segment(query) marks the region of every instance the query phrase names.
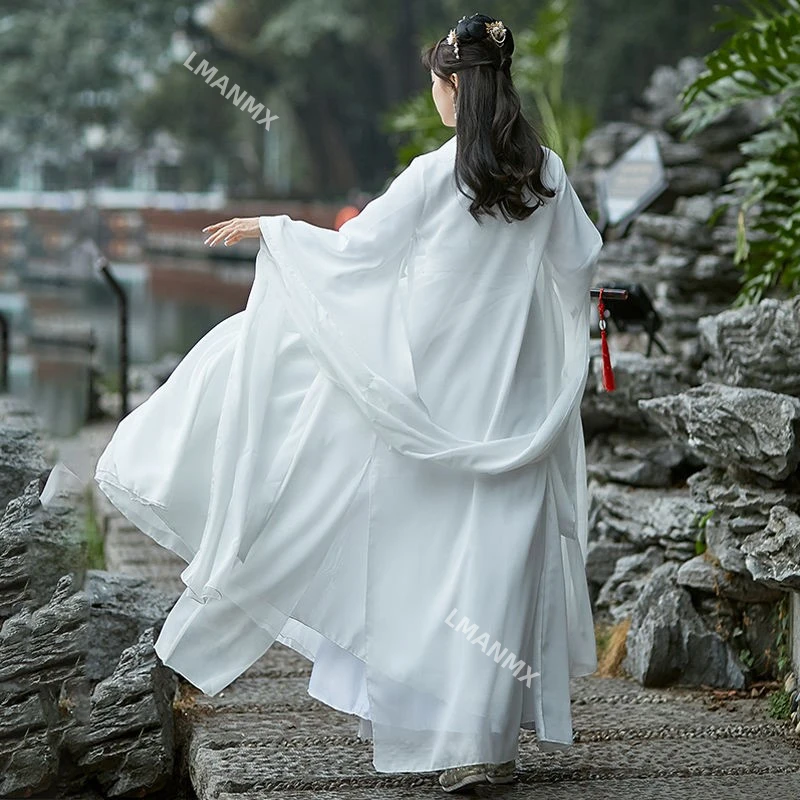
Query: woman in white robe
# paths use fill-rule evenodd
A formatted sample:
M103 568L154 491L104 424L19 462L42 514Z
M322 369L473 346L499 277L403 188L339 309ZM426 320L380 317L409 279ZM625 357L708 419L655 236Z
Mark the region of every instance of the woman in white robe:
M373 764L379 772L420 771L514 761L520 727L534 728L540 749L566 748L572 742L569 678L596 670L595 638L584 569L588 522L585 453L579 407L589 365L590 288L603 239L584 210L556 153L540 145L541 184L556 192L523 220L471 214L471 199L455 184L455 165L483 148L494 114L484 103L487 86L522 125L510 77L511 33L474 14L429 51L434 101L455 135L439 148L415 158L384 192L335 232L281 214L212 225L211 244L259 235L255 276L246 307L209 331L185 356L166 382L121 421L97 465L94 479L116 507L148 535L183 558L186 589L169 614L155 645L159 658L210 696L227 687L278 639L314 661L309 693L336 708L360 716L373 742Z

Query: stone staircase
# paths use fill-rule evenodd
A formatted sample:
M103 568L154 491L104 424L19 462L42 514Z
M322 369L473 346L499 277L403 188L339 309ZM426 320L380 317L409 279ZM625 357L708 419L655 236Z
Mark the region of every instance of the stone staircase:
M590 677L573 680L575 743L568 751L543 754L537 750L534 733L521 730L518 783L509 787L482 787L477 794L546 798L550 800L573 798L705 798L797 797L800 786L800 742L787 724L769 718L763 698L743 697L736 693L669 690L645 690L629 680ZM206 697L192 688L183 690L188 769L191 783L200 800L254 800L267 797L329 800L351 798L420 798L445 796L436 783L436 774L379 774L371 765L371 744L358 739L356 719L326 707L306 694L310 664L287 648L277 645L219 696Z

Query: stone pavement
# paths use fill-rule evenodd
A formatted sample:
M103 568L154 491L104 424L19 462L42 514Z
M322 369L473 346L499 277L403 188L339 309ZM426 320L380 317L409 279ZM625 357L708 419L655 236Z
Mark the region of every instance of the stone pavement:
M745 694L692 690L646 690L630 680L592 676L572 680L575 744L565 752L538 753L533 732L520 731L519 781L511 786L478 787L475 796L597 800L749 800L756 798L800 798L800 741L787 723L769 718L766 699ZM277 642L258 662L218 695L210 698L183 680L175 704L188 778L198 800L314 800L407 799L445 797L433 773L376 774L371 761L371 743L357 738L357 718L332 710L307 694L311 662ZM93 483L98 515L105 522L108 569L144 576L177 597L184 586L178 577L186 563L154 543L118 514ZM88 427L78 438L56 441L61 459L82 477L89 473L115 425L106 423Z
M480 787L476 795L541 798L545 800L631 798L666 800L800 797L800 741L786 724L769 718L765 699L735 696L720 697L710 692L681 690L647 691L630 680L590 677L573 680L573 714L576 743L560 753L539 753L532 732L520 731L519 782L507 787ZM326 707L306 694L310 663L290 649L276 644L263 658L219 695L209 698L191 687L183 687L182 706L187 729L189 774L197 796L203 800L248 800L273 797L288 800L379 798L386 799L444 797L436 782L437 773L388 775L376 773L371 762L371 744L357 739L355 718Z

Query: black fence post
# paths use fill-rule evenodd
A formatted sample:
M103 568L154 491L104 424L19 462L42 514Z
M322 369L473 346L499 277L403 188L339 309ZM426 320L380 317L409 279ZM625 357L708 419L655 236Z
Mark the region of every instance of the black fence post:
M5 393L9 391L8 369L9 353L9 324L6 315L0 311L0 332L2 340L2 351L0 355L2 360L0 366L0 379L2 382L2 389Z
M116 279L110 270L110 265L107 258L101 254L95 261L96 268L100 270L116 295L119 303L119 361L120 367L119 374L121 405L121 418L125 417L129 412L128 395L128 309L127 296L122 286Z

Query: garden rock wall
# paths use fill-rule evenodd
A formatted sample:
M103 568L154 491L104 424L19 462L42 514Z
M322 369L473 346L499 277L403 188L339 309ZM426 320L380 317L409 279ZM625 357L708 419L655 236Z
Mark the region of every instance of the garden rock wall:
M742 688L750 679L780 677L792 667L789 621L790 594L800 588L800 394L795 395L754 387L707 381L678 391L638 399L640 417L634 419L627 411L631 401L624 391L619 396L618 425L608 428L615 391L604 395L602 432L596 432L586 447L591 496L591 536L586 567L598 615L616 622L630 618L625 668L646 686L677 682ZM727 345L722 334L717 340L731 363L736 349L743 350L741 364L724 373L713 366L717 356L710 349L704 369L738 380L753 353L741 346L744 340L764 355L762 364L783 363L775 354L786 345L784 327L771 328L764 322L800 313L800 299L761 302L757 308L726 312L727 321L739 315L734 346ZM621 384L631 372L646 370L648 358L626 354L617 375ZM593 396L599 389L599 378L593 370L586 400L586 415L598 407ZM797 389L779 375L766 373L765 385ZM656 425L650 436L630 429L633 425ZM800 325L795 346L800 348Z
M673 122L679 90L703 68L700 61L685 58L676 68L657 69L633 121L604 125L587 138L582 163L570 177L590 212L595 211L594 177L647 132L657 134L670 188L630 224L606 231L595 286L641 284L665 322L659 334L668 352L645 357L645 333L617 332L609 320L609 343L616 382L613 393L602 390L599 340L593 339L593 363L582 404L591 500L587 575L598 622L630 622L623 668L644 685L687 684L742 688L757 679L781 678L792 669L791 607L800 585L800 298L766 299L754 307L732 308L741 270L733 263L738 199L721 190L730 171L743 162L737 146L763 125L764 109L755 105L721 120L689 142L680 142L680 130Z

